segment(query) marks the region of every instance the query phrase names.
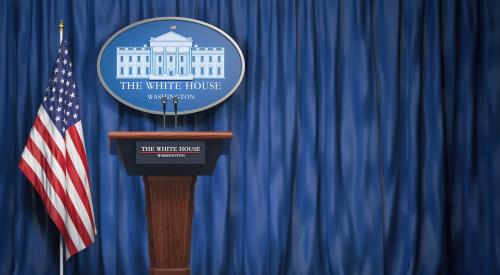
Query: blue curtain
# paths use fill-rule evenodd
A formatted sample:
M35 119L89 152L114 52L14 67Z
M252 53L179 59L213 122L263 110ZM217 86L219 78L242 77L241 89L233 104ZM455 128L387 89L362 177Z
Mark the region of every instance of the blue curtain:
M72 50L77 87L81 94L82 113L98 232L97 240L91 247L65 263L66 274L147 274L149 260L143 186L140 177L129 177L116 156L109 155L108 131L160 130L160 119L128 108L114 100L100 85L96 70L96 61L99 50L107 38L122 27L142 19L161 16L180 16L203 20L224 30L237 41L245 55L247 66L244 81L236 93L222 105L207 111L181 118L183 130L231 130L234 134L229 155L221 158L212 177L200 177L197 184L191 259L193 274L500 274L500 1L484 0L439 1L283 0L181 0L177 1L153 0L73 0L1 0L0 8L0 274L56 274L58 270L58 234L36 193L18 169L17 164L52 68L58 45L58 22L62 17L66 24L65 36Z

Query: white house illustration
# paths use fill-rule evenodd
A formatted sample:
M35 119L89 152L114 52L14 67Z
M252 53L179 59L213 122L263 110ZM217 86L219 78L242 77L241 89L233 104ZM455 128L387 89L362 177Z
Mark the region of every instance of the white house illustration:
M161 80L182 80L205 79L224 79L224 47L200 47L193 45L193 41L191 37L185 37L171 30L171 31L157 37L151 37L149 41L149 48L146 44L142 47L117 47L117 56L116 79L138 79Z

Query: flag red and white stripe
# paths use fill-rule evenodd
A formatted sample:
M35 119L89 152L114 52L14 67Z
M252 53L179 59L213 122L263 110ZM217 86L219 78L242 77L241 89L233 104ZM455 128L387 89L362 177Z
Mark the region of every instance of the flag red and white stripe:
M73 79L72 65L65 41L59 50L53 76L45 92L43 102L39 109L25 146L19 165L20 169L26 176L38 193L42 200L50 217L62 234L66 247L66 259L86 248L94 241L97 230L95 224L87 159L78 98L76 94L76 86Z

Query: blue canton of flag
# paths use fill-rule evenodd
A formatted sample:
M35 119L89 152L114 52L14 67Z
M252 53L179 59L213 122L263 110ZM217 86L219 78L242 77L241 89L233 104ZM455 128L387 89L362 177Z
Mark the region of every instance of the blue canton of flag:
M57 55L57 57L53 72L53 79L50 80L44 96L42 105L48 113L53 122L62 135L64 135L65 131L80 120L80 110L79 101L74 80L72 68L72 64L67 47L67 42L63 41Z

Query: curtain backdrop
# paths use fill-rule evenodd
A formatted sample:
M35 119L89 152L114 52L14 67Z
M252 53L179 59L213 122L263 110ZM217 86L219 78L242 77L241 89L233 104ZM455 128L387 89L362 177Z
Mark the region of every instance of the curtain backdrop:
M240 45L247 63L245 78L236 93L224 103L205 112L181 117L182 130L231 130L234 134L229 155L221 158L212 177L198 177L193 225L191 263L193 274L500 274L500 23L500 1L482 0L419 1L253 0L183 0L58 1L1 0L0 5L0 274L57 274L59 236L36 193L16 167L53 65L58 45L58 20L65 19L65 36L72 50L76 81L80 96L98 234L94 245L65 263L66 274L147 274L149 261L142 178L128 176L117 157L109 154L107 132L121 130L160 130L161 118L135 111L117 102L102 88L96 73L96 57L105 40L122 27L142 19L161 16L180 16L203 20L224 30Z

